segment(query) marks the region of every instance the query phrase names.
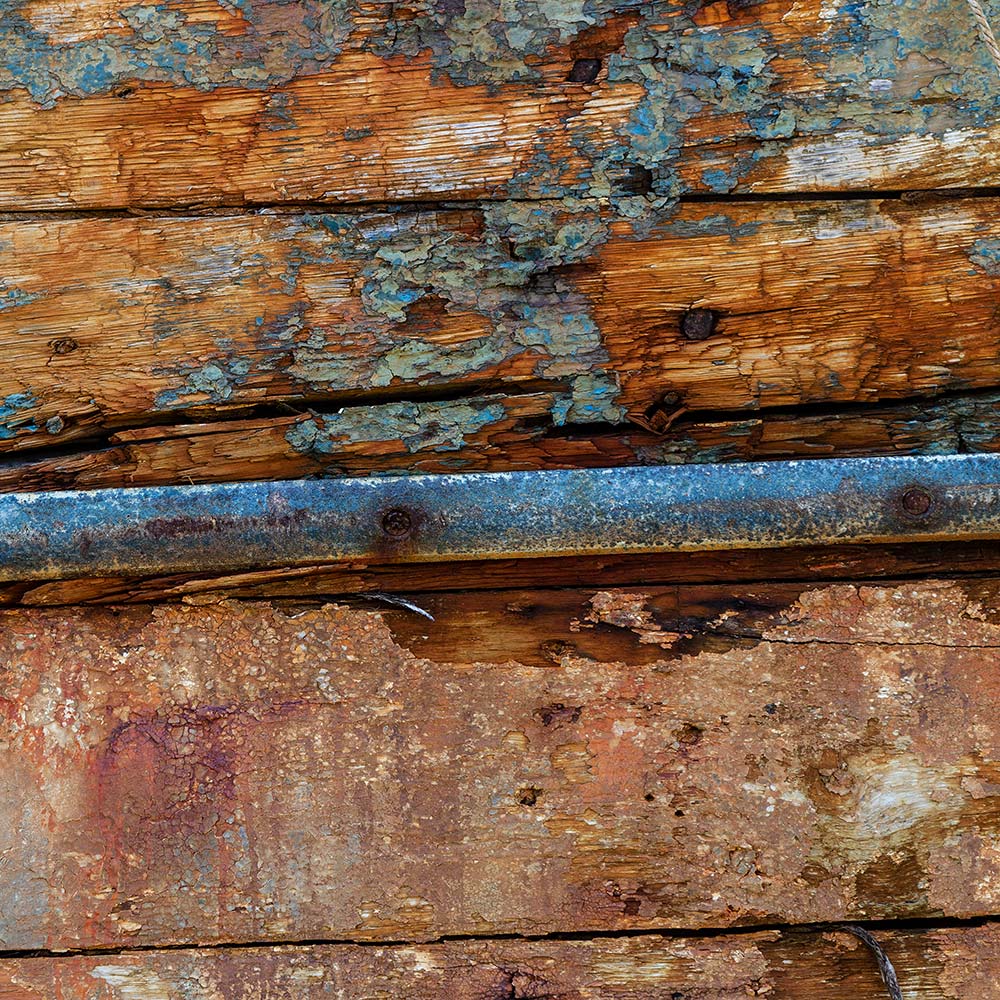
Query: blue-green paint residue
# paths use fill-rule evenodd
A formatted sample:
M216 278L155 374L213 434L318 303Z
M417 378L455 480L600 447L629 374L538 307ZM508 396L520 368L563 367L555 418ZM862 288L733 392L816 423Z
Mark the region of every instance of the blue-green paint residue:
M251 362L244 358L219 355L218 359L197 366L183 365L181 375L183 381L177 386L159 391L154 403L154 408L163 410L206 403L223 403L229 400L236 389L244 385L251 369ZM154 374L177 378L174 368L156 368Z
M405 402L363 407L346 408L334 414L316 414L294 425L286 434L286 439L296 451L323 456L335 455L351 445L397 441L411 454L423 451L457 451L465 447L470 438L484 429L505 419L506 409L502 397L424 403Z
M148 82L210 89L223 86L271 91L292 80L335 67L349 38L378 57L431 60L433 79L459 86L485 87L503 111L510 86L538 83L584 34L602 27L624 40L602 55L600 82L566 90L572 158L541 128L507 189L512 196L551 197L567 193L619 200L623 182L638 166L651 171L653 198L674 198L686 185L679 172L690 121L719 115L736 124L733 138L757 144L729 151L727 161L708 165L700 180L712 191L732 191L761 158L778 155L791 137L831 137L838 129L851 128L855 142L874 146L908 136L987 127L994 122L1000 101L985 48L951 0L933 0L911 13L892 0L838 4L816 34L791 41L768 30L769 17L708 25L698 24L698 6L672 0L654 5L627 0L465 0L461 3L364 7L353 0L243 0L219 9L224 23L188 20L182 8L167 4L135 4L122 8L116 28L97 38L61 40L56 27L51 35L26 0L5 0L0 18L0 91L24 90L47 107L64 97L114 93L125 85ZM590 124L590 116L568 111L596 88L606 97L638 85L642 95L617 135ZM267 99L263 129L295 132L297 110L294 94L276 92ZM790 89L777 66L789 59L802 62L816 85ZM376 134L379 120L364 114L337 137L348 143ZM239 31L228 31L227 10L243 17Z
M969 259L975 267L992 276L1000 276L1000 239L981 239L974 242L967 252Z
M55 28L51 37L41 19L36 23L27 0L8 0L0 10L0 90L25 89L37 102L48 107L66 95L82 96L110 93L126 82L160 82L206 89L227 85L266 90L330 65L353 30L357 6L348 0L300 0L296 3L258 2L239 5L245 20L245 32L230 33L212 21L189 21L182 11L165 4L137 4L120 9L120 24L101 37L63 40ZM275 127L281 127L282 107L272 106ZM225 8L221 8L221 20L226 20Z
M26 391L8 394L0 402L0 439L9 440L23 433L35 433L39 430L35 415L38 406L38 402L33 393Z
M39 293L32 293L18 287L9 287L0 280L0 311L5 311L29 304L37 300L42 297Z

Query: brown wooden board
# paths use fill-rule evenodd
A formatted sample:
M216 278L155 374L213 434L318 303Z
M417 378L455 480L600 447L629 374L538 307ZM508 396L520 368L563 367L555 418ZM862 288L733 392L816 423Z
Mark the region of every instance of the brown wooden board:
M365 595L384 593L424 600L423 593L549 588L585 585L604 587L699 583L849 580L860 581L927 576L969 578L1000 573L1000 543L993 541L823 546L784 549L670 553L630 556L559 557L417 564L347 564L292 567L221 574L207 567L203 573L141 578L105 577L46 582L22 582L0 586L0 606L51 606L94 603L141 603L183 600L190 603L212 603L224 598L325 598L348 595L379 602Z
M188 418L200 423L270 407L259 416L287 415L275 424L236 424L222 441L199 431L157 448L164 475L204 477L214 465L236 478L254 475L253 442L287 472L370 456L398 469L407 455L441 454L440 464L459 471L468 453L532 440L525 430L634 421L663 431L680 412L734 413L808 404L831 406L996 387L1000 379L997 355L997 204L988 198L920 204L899 201L689 206L637 221L610 217L594 203L569 209L539 203L413 214L51 220L0 224L0 348L8 362L0 378L0 442L5 450L61 447L74 441L124 431ZM691 309L711 309L717 318L708 328L683 321ZM727 449L707 432L704 453ZM873 449L886 449L885 431L874 430ZM144 454L154 463L156 431Z
M333 415L307 411L300 414L147 427L113 432L102 445L80 444L40 455L26 454L0 464L0 492L189 484L393 473L444 474L456 471L497 471L884 455L917 455L996 451L1000 446L1000 396L990 391L980 394L807 413L766 412L735 417L683 414L660 433L627 423L614 429L584 425L554 426L550 415L557 396L550 393L469 397L451 401L346 406ZM300 435L322 425L325 430L320 447L300 447ZM476 415L493 409L499 418L475 428Z
M0 959L0 997L9 1000L279 1000L376 1000L598 1000L730 1000L762 996L774 1000L883 1000L887 995L870 953L850 936L839 932L805 933L771 931L705 938L643 936L572 941L535 940L471 941L385 947L329 946L167 951L86 956ZM929 1000L996 1000L1000 995L1000 934L994 924L972 927L874 932L893 962L905 996Z
M75 208L338 201L357 202L499 197L626 196L638 189L672 197L678 190L762 192L891 189L998 185L995 78L968 11L949 0L936 0L910 12L888 2L859 5L814 1L638 4L629 0L560 3L416 0L413 4L262 0L251 5L179 0L157 6L124 6L103 0L17 0L6 5L0 27L0 207Z
M346 608L272 607L264 604L7 611L0 622L2 743L0 839L4 886L0 947L49 949L304 940L424 940L446 935L538 934L993 914L1000 903L997 691L999 584L933 582L749 589L744 592L494 592L476 610L470 600L435 603L441 622Z

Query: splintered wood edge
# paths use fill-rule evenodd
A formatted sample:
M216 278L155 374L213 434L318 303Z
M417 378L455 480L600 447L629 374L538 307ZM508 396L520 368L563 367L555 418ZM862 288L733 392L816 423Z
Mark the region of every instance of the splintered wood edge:
M832 929L800 932L793 929L711 937L643 936L566 941L473 940L435 944L364 947L346 945L169 951L0 959L0 992L6 1000L94 1000L127 1000L196 995L201 1000L241 1000L262 996L274 1000L319 1000L332 994L351 1000L377 995L405 1000L502 1000L555 997L565 1000L630 1000L639 995L648 1000L723 1000L751 995L776 1000L841 1000L845 997L888 998L872 954L849 935ZM922 1000L996 1000L1000 995L1000 932L994 923L975 926L902 930L874 929L875 937L892 962L906 997L919 995Z

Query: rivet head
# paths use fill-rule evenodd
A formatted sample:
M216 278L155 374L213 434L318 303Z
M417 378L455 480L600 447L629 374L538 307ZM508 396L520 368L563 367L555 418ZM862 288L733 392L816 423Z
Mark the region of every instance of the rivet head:
M914 486L906 489L901 498L900 504L904 512L912 517L921 517L929 512L933 503L931 495L925 490L919 487Z
M713 310L705 308L693 308L682 314L680 324L680 330L683 337L690 341L701 341L713 336L716 331L719 318L719 314Z
M394 509L385 513L382 519L382 529L388 535L395 538L404 538L412 531L412 518L407 511L400 509Z

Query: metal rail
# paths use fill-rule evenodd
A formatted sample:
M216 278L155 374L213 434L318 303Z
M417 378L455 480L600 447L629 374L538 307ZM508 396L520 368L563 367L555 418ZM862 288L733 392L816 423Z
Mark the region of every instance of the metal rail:
M0 495L0 580L54 579L85 575L136 575L233 570L341 561L389 562L795 546L832 543L1000 537L1000 455L958 455L430 476L363 478L13 494Z

